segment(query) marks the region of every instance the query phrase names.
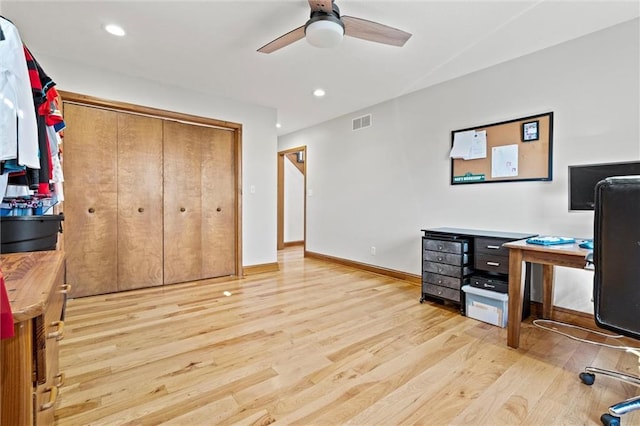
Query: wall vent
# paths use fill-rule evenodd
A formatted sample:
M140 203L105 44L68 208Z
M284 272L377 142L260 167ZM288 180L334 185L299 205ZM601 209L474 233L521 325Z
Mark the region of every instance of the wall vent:
M352 129L353 131L358 130L369 127L372 125L372 119L371 114L367 114L367 115L356 118L352 120Z

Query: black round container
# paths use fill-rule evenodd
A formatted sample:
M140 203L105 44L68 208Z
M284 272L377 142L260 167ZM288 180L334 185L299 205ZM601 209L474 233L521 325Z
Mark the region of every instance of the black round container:
M62 232L61 222L65 217L61 214L59 215L10 216L0 217L0 253L26 252L35 251L53 250L56 248L58 232Z

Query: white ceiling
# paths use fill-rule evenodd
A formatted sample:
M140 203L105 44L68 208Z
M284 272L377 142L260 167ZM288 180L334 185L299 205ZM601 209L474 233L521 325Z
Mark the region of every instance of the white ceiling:
M277 133L284 134L450 79L581 36L640 16L640 2L636 0L609 0L473 1L374 1L337 0L341 13L382 23L412 33L413 37L401 48L388 46L347 37L336 49L313 48L304 39L271 54L257 53L257 49L273 39L305 23L308 18L309 6L306 0L222 1L218 0L182 1L139 0L135 1L55 1L1 0L0 13L15 23L24 41L33 51L126 74L195 90L213 95L276 108L282 128ZM128 32L125 38L116 38L101 29L106 23L118 23ZM321 86L328 94L322 99L313 98L311 92Z

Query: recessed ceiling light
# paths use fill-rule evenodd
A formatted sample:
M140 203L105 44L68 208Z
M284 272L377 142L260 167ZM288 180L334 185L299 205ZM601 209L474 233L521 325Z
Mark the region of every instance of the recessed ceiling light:
M313 95L317 97L321 97L325 96L325 91L322 89L316 89L315 91L314 89Z
M280 123L276 123L276 128L281 128L281 124Z
M109 24L104 27L106 31L113 35L118 36L123 36L126 34L124 30L124 29L117 25L113 24Z

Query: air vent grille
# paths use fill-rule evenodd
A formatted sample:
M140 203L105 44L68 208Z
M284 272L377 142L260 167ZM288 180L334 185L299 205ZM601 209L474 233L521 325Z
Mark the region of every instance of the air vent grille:
M352 120L352 130L354 131L369 127L372 125L372 119L371 114L369 114L356 118Z

